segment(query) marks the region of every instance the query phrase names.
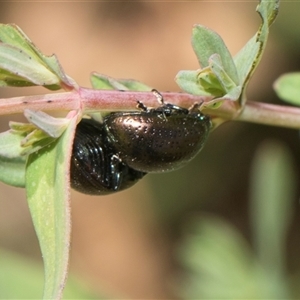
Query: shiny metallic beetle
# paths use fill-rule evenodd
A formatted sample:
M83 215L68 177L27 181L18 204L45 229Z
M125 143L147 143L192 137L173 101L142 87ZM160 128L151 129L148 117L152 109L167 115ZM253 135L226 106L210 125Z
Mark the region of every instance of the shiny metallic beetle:
M123 112L117 112L111 113L104 118L102 124L90 119L83 119L77 126L71 162L71 186L78 191L87 194L102 195L126 189L134 184L148 172L162 172L174 170L183 166L193 158L202 148L208 136L211 126L211 122L209 117L199 112L198 105L194 105L190 110L170 104L164 104L162 96L154 89L153 92L161 103L160 107L153 109L146 108L142 103L138 102L139 111Z
M170 104L164 104L162 96L155 90L153 91L161 103L160 107L153 109L147 109L140 101L138 107L143 111L119 112L114 112L105 117L103 121L104 127L111 144L115 151L125 164L134 169L143 172L163 172L175 170L183 166L193 158L202 148L208 136L211 126L211 122L209 116L204 115L197 109L199 105L194 105L190 110Z
M91 119L82 119L80 123L77 126L73 147L71 162L71 187L78 191L86 194L99 195L103 195L126 189L136 183L139 179L143 177L146 173L134 170L126 165L115 152L107 138L107 134L102 124Z

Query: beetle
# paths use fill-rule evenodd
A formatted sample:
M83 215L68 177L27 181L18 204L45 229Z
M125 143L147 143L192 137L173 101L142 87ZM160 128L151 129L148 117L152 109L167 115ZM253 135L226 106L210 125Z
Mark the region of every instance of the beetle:
M70 171L71 175L71 187L84 194L99 195L103 195L126 189L133 185L147 173L138 171L131 168L125 163L122 160L114 150L110 142L107 137L107 132L102 124L92 119L82 119L77 126L73 146Z
M82 119L76 129L71 162L71 186L78 191L86 194L101 195L123 190L133 185L146 174L152 172L163 172L175 170L183 166L193 158L202 148L208 136L211 126L210 117L201 113L198 109L198 104L193 105L189 110L169 103L165 104L160 93L153 89L153 92L161 104L158 108L148 108L138 101L138 107L141 111L119 112L113 112L104 117L102 124L92 119Z
M137 103L141 111L119 112L113 112L106 116L103 121L104 127L111 144L115 151L125 164L132 168L141 172L163 172L175 170L183 166L191 160L202 148L208 136L211 126L210 117L201 113L198 109L199 105L195 105L189 109L187 109L171 104L165 104L160 93L155 90L153 90L162 106L150 109L146 107L140 102Z

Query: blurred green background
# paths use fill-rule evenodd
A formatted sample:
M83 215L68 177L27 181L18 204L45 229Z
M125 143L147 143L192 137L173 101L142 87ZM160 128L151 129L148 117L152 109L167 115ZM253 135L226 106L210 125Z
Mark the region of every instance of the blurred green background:
M71 278L65 298L93 299L101 297L134 298L232 298L299 298L300 243L299 190L299 131L244 123L232 122L223 125L212 133L204 150L187 166L172 173L148 175L134 187L127 191L104 197L92 197L73 192L71 201L73 227L70 272L76 279ZM56 54L66 72L82 86L89 86L89 72L96 71L118 78L135 78L161 91L178 91L173 78L180 69L197 69L197 61L190 44L191 28L196 23L206 25L221 35L232 54L236 53L257 30L260 20L255 11L257 2L202 1L180 2L129 1L125 2L34 2L21 1L17 2L0 2L0 22L17 24L45 54ZM27 206L24 190L10 187L0 184L0 299L40 297L43 281L41 256ZM278 18L272 27L270 37L264 57L249 87L248 100L281 104L272 89L272 83L281 73L300 70L300 28L295 27L299 17L300 3L282 1ZM0 98L49 92L41 88L0 89ZM8 129L8 119L23 119L18 115L0 118L1 131Z

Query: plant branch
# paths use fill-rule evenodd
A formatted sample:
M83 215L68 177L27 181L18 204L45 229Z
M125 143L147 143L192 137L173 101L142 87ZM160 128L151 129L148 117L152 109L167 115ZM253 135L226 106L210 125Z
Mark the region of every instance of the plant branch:
M4 99L0 99L0 115L7 115L12 114L23 113L25 109L39 110L46 111L52 111L57 110L68 111L80 108L80 97L77 92L65 92L63 93L57 93L40 95L26 96L16 97Z
M296 107L291 107L287 106L270 104L266 103L256 102L247 101L245 106L241 113L234 118L234 120L239 121L244 121L261 124L268 125L284 127L298 129L300 129L300 108Z
M135 110L137 105L137 101L141 101L146 107L156 107L160 105L152 92L117 91L115 90L97 90L80 87L76 90L70 92L54 93L42 95L27 96L4 99L0 99L0 115L6 115L18 113L22 113L26 108L34 110L51 111L59 110L62 111L68 111L76 109L82 109L83 113L88 113L97 111L112 111ZM203 112L217 118L221 118L227 120L243 121L269 125L300 129L300 108L256 102L247 101L245 107L241 110L234 101L224 100L223 104L216 109L206 107ZM213 98L202 96L197 96L185 93L167 92L163 92L162 95L166 103L170 103L184 107L189 107L196 103L208 102Z
M102 90L98 90L82 88L81 87L80 92L81 100L83 105L84 111L88 112L91 111L99 110L101 105L101 110L107 111L130 110L137 110L137 101L141 101L146 107L158 107L160 104L157 99L152 92L124 91ZM170 103L184 107L189 107L196 103L200 103L207 102L213 97L197 96L186 93L166 92L162 92L163 99L166 103Z

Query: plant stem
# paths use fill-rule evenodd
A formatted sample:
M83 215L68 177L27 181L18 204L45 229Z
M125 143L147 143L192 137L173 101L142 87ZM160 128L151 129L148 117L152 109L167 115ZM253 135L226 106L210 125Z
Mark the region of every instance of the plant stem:
M68 111L80 108L80 98L78 93L72 92L66 92L62 93L57 93L41 95L26 96L16 97L4 99L0 99L0 115L7 115L11 114L22 113L26 109L49 111L60 110L64 111Z
M253 102L247 101L246 105L240 114L236 116L234 120L239 121L244 121L268 125L284 127L298 129L300 129L300 108L296 107L292 107L258 102Z
M70 92L54 93L42 95L27 96L4 99L0 99L0 115L6 115L18 113L23 113L24 109L40 110L47 111L68 111L76 109L81 109L85 113L100 111L136 110L137 101L141 101L146 107L156 107L160 105L152 92L114 91L116 90L97 90L80 87L76 90ZM243 121L269 125L300 129L300 108L256 102L247 101L245 107L241 110L234 101L225 100L221 106L217 109L205 108L203 112L217 118L221 118L227 120ZM185 93L167 92L162 93L165 103L170 103L184 107L189 107L196 103L209 102L211 97L197 96Z
M100 109L106 111L131 110L137 110L137 101L141 101L146 107L158 107L160 104L157 99L152 92L123 91L103 90L98 90L83 88L79 90L84 110L88 112L98 110ZM183 107L189 107L196 103L206 102L212 99L211 97L197 96L185 93L167 92L162 92L163 99L167 103L171 103L175 105L179 105Z

